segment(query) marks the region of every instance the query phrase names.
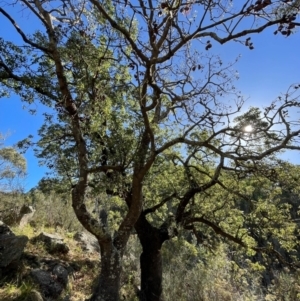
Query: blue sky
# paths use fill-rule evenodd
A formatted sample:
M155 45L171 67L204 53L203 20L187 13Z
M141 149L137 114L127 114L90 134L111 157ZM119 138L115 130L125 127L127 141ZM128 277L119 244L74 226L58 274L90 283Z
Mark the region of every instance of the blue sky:
M273 34L276 28L274 27L260 34L253 35L251 39L254 45L255 49L251 50L237 42L231 42L222 46L214 43L210 51L221 56L224 60L233 61L238 55L242 55L236 67L241 78L236 82L236 86L245 96L249 97L245 107L254 106L266 106L280 94L285 92L292 83L300 83L300 33L298 32L287 38L280 34L276 35ZM5 142L6 145L11 145L31 134L37 139L37 132L43 121L42 113L45 109L37 101L33 108L37 109L37 115L30 115L27 110L22 108L24 104L20 102L17 96L12 96L8 99L0 98L0 132L4 134L8 132L11 134ZM25 190L32 188L45 175L46 168L38 166L38 162L31 149L25 155L28 165L28 176L25 182ZM0 37L14 41L19 41L19 36L7 21L6 22L1 15ZM26 32L33 32L37 25L28 15L24 15L21 19L19 14L17 21ZM290 152L283 157L294 163L300 163L300 155L296 152ZM300 115L299 111L294 113Z

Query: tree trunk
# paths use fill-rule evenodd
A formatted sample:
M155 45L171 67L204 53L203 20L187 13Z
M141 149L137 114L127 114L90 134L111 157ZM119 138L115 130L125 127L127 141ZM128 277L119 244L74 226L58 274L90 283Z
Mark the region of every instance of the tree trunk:
M72 205L78 219L86 229L97 237L101 251L101 268L97 284L94 290L90 301L119 301L120 278L121 270L121 260L123 252L119 249L123 247L116 248L110 235L104 232L103 228L98 221L91 216L84 205L84 196L85 188L80 187L73 190L72 197ZM124 248L126 244L124 244Z
M143 249L143 251L140 257L141 273L141 282L140 301L162 301L162 260L161 249L163 242L169 238L168 234L166 229L153 227L147 220L144 213L142 212L135 226L137 232Z
M101 254L101 268L97 284L93 291L93 294L89 301L119 301L120 282L122 263L122 259L126 245L132 229L141 212L141 186L139 177L134 177L132 192L131 191L128 195L127 203L130 204L128 213L127 213L119 227L118 231L114 235L114 237L109 233L104 225L90 215L84 203L85 199L85 192L87 180L87 175L85 178L81 177L81 182L72 190L72 205L78 219L85 228L97 238L100 246Z
M144 250L140 256L141 274L141 284L140 301L161 301L162 287L162 257L160 251L155 248L151 248L151 250Z
M120 282L121 266L121 253L114 247L112 243L110 243L109 246L100 244L101 248L101 269L98 281L90 301L119 301Z

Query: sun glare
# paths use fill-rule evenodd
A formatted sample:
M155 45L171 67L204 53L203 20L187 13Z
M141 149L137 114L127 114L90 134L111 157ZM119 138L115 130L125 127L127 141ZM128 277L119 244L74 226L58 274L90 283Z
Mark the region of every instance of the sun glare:
M253 130L253 129L252 125L247 125L244 129L245 132L252 132Z

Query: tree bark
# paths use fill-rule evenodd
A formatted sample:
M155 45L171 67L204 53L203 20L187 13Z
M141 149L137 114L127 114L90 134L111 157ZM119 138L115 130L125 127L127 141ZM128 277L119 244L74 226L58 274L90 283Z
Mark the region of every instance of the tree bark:
M147 250L143 248L143 251L140 257L141 273L141 282L140 301L161 301L162 287L162 257L160 251L160 249L156 248L151 248L151 250Z
M121 268L121 253L115 248L111 242L105 244L101 243L100 245L101 249L101 270L98 281L97 280L97 285L93 291L93 294L90 301L119 301L120 282Z
M126 243L117 247L113 239L110 234L106 232L99 222L92 217L87 210L84 204L84 195L85 189L78 185L73 191L72 194L73 207L78 219L85 228L86 229L97 237L100 246L101 254L101 269L99 272L99 276L96 287L93 290L93 294L89 301L119 301L120 280L121 268L121 260Z
M161 249L163 242L169 238L167 229L161 228L157 228L151 225L147 220L144 213L142 212L135 226L137 233L143 249L142 253L140 257L141 273L141 282L140 301L162 301L162 260Z

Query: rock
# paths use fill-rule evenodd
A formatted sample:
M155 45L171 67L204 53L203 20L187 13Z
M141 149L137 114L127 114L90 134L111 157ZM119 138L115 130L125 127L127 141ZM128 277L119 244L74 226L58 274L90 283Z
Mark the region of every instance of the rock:
M92 234L85 232L77 232L74 236L74 240L78 241L80 244L83 251L90 252L90 253L95 252L100 252L100 248L99 244L97 240Z
M58 281L63 284L63 285L65 288L68 282L68 270L61 265L57 264L53 269L53 272L51 273L57 277L57 281Z
M45 232L41 232L37 237L33 238L32 243L39 242L39 241L44 243L48 252L51 254L58 253L67 254L69 251L69 247L63 242L63 238L60 236L56 234L50 234Z
M28 241L28 237L21 235L23 236L16 236L10 229L10 228L1 221L0 222L0 268L2 273L6 268L8 269L17 263L19 260Z
M29 301L43 301L43 299L41 295L38 291L34 290L32 290L29 295L29 299L30 297Z
M49 251L50 254L59 253L63 254L67 254L69 251L70 250L68 246L63 242L57 242L53 244L52 244L48 251Z
M34 282L39 285L41 293L46 299L51 298L55 299L59 297L64 288L63 284L57 281L55 275L54 275L47 271L39 269L33 269L35 270L31 270L30 274Z
M68 282L68 272L66 268L61 264L55 264L53 268L49 265L47 270L39 269L35 269L30 272L33 281L38 285L43 296L46 300L50 300L58 298L62 292L67 286Z
M25 205L23 205L20 210L20 212L17 220L20 227L24 227L26 225L30 222L34 215L36 210L31 206Z

